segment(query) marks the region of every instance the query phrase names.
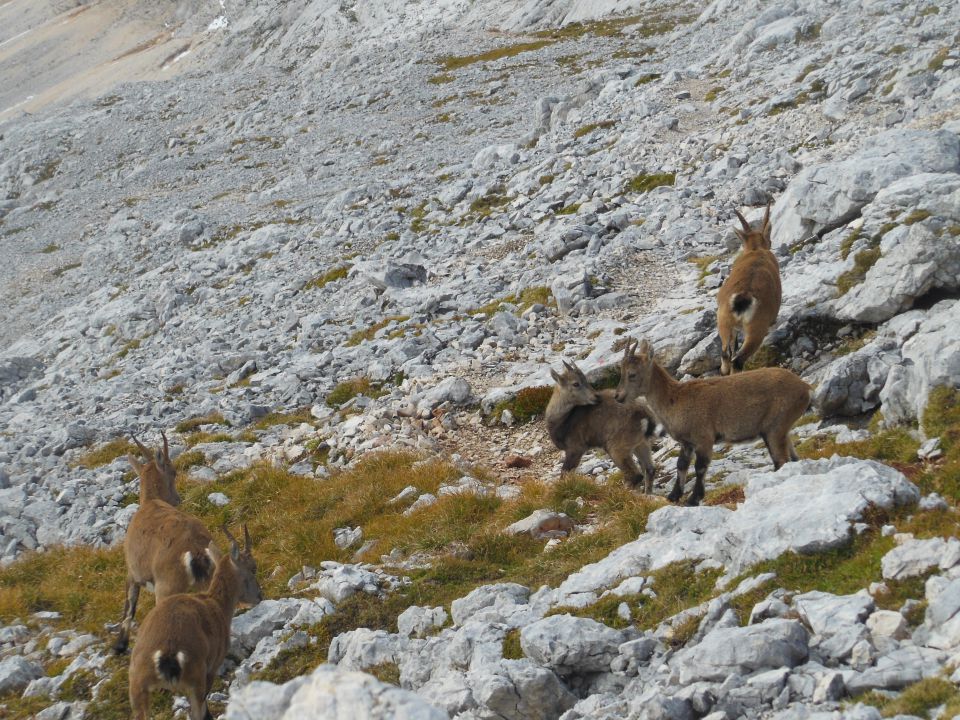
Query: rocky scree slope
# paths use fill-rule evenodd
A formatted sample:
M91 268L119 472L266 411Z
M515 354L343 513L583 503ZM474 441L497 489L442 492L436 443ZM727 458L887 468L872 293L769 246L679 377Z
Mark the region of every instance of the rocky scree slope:
M956 645L954 436L948 421L958 385L957 286L960 238L956 6L713 3L703 8L672 3L594 7L630 13L577 24L590 4L435 5L436 28L423 31L416 5L392 28L377 10L303 3L274 14L267 3L223 10L223 26L196 51L189 71L166 83L122 85L105 96L2 125L0 240L13 259L3 270L5 352L0 360L0 553L11 577L60 545L115 546L135 508L121 442L90 452L112 438L179 426L178 450L196 513L236 520L262 511L242 494L271 478L326 493L378 447L418 452L395 467L397 503L382 516L427 527L451 507L489 508L491 529L426 548L351 512L317 544L307 568L275 566L271 600L237 618L232 663L221 695L227 717L303 717L307 707L384 717L807 717L821 712L876 718L879 710L836 703L869 690L925 693L951 708L957 695L947 674ZM784 364L816 384L818 413L796 431L807 455L870 454L897 466L841 458L797 463L771 474L762 448L738 445L713 462L716 506L691 509L644 505L616 518L601 499L617 486L605 457L581 465L595 480L563 498L529 490L559 468L539 425L522 425L560 356L606 378L624 336L649 337L665 365L682 376L713 372L719 361L712 296L733 257L732 206L761 208L772 199L785 302L761 362ZM72 625L67 605L15 602L9 592L0 683L10 712L62 718L122 711L122 668L108 658L103 629ZM500 530L546 504L568 516L503 549ZM370 623L359 609L409 599L410 608ZM414 457L446 457L442 478L424 479ZM534 463L527 472L502 468L505 450ZM340 28L374 28L347 48ZM487 557L509 583L472 570ZM446 586L436 568L455 568L459 584ZM670 473L670 442L657 455Z

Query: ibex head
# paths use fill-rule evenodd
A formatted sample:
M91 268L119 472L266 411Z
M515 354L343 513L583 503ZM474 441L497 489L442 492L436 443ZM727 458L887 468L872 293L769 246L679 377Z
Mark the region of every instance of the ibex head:
M141 485L150 485L149 489L154 496L165 501L174 506L180 505L181 500L176 489L176 470L170 458L168 442L165 433L161 432L163 443L163 448L152 452L140 442L136 436L130 436L139 449L144 462L140 462L132 455L128 455L128 460L141 479Z
M754 229L741 213L737 210L734 211L741 223L742 229L734 227L734 231L740 239L743 244L743 249L748 251L764 249L769 250L771 247L771 234L770 213L771 207L768 202L766 209L761 225L758 229Z
M246 524L243 525L244 545L242 551L237 541L230 532L226 524L223 524L222 530L230 543L230 556L238 572L239 590L239 600L240 604L257 605L263 598L262 592L257 580L257 565L252 553L252 542Z
M654 362L653 351L650 342L645 339L641 341L633 339L627 342L621 362L621 375L615 396L617 400L622 403L630 401L641 395L646 395L649 390Z
M596 405L601 401L600 397L591 385L584 374L575 364L563 361L564 373L558 373L551 368L551 376L557 384L558 391L564 394L564 398L572 405Z

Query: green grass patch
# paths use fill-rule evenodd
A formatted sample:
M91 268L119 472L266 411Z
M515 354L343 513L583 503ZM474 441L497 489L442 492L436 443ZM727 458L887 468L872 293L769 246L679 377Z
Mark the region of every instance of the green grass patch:
M936 717L953 717L960 712L960 690L948 680L942 677L933 677L924 679L906 688L896 696L892 697L873 691L857 697L859 702L878 708L883 717L893 717L899 715L932 718L932 711L942 705L946 705L949 710Z
M388 316L364 329L355 332L346 340L345 345L349 347L360 345L364 341L368 341L373 339L377 332L386 327L392 323L403 323L409 320L409 316L403 315Z
M580 207L580 203L574 203L556 211L555 215L573 215L578 211Z
M631 623L640 630L652 629L668 618L712 598L716 593L714 586L720 574L719 570L707 570L698 574L694 569L697 563L693 561L685 561L671 564L650 574L656 598L641 594L622 596L610 595L584 608L556 607L548 615L565 614L591 618L614 628L624 628L631 624L616 613L620 603L627 602L634 610L635 620ZM682 643L696 630L695 626ZM700 618L694 618L698 625ZM682 628L675 628L675 633Z
M516 56L522 53L538 50L552 44L556 41L552 39L542 39L534 41L524 42L496 48L480 53L462 56L451 56L441 57L437 61L441 68L447 73L478 63L492 62L502 59Z
M862 228L862 226L856 228L849 234L845 237L841 244L840 249L841 258L845 261L848 257L853 245L860 236Z
M624 192L644 193L661 186L674 186L676 177L675 173L655 173L653 174L641 174L628 181L624 188Z
M0 570L0 619L5 624L27 620L30 614L41 611L54 611L61 613L61 618L51 623L57 628L73 628L106 639L105 623L119 620L122 613L126 572L122 546L105 549L78 546L69 548L58 547L42 552L26 553L16 562ZM153 604L149 592L141 595L144 611Z
M507 632L503 640L502 655L504 659L511 659L518 660L525 657L520 642L520 629L516 628Z
M235 437L229 433L223 432L197 431L185 434L183 437L185 443L188 447L192 448L199 444L224 442L227 443L232 443L237 441Z
M523 424L528 423L538 416L542 416L553 392L553 386L540 386L520 389L514 398L503 401L495 406L490 417L499 420L505 410L509 410L517 424Z
M469 212L475 216L484 217L488 217L496 210L503 207L510 201L509 197L494 192L490 192L472 201L469 207Z
M311 415L309 407L305 407L292 412L272 412L258 419L252 426L256 429L265 429L279 425L293 426L297 426L304 423L313 424L316 419Z
M907 463L915 461L919 443L905 428L896 427L877 431L865 440L843 443L837 443L834 435L820 435L809 438L796 445L796 452L803 458L828 458L835 454L845 456Z
M180 433L184 433L194 431L205 425L220 425L228 427L231 425L220 412L216 412L207 415L190 418L177 423L175 430Z
M915 209L908 214L902 221L903 225L911 225L931 217L932 213L924 209Z
M518 293L513 293L484 305L468 311L467 315L482 315L489 318L498 312L503 304L508 304L516 306L517 312L521 313L536 304L541 304L547 306L556 306L549 287L543 286L533 286L522 290Z
M655 81L661 78L663 74L657 73L645 73L638 76L634 86L638 87Z
M50 243L40 250L40 253L46 254L50 254L55 252L59 250L61 247L54 243Z
M140 456L139 450L135 444L126 438L117 438L97 448L87 451L71 463L72 466L92 469L106 465L121 457L131 454L139 458Z
M723 92L725 87L717 85L719 86L714 86L707 91L704 96L704 101L709 102L716 100L719 96L719 94Z
M937 71L943 68L945 62L949 55L949 48L946 47L939 50L931 59L928 63L927 68L932 71Z
M348 264L333 268L322 274L306 282L304 286L304 290L313 290L320 289L333 282L344 279L348 276L349 271L352 266Z
M607 120L588 124L587 124L580 127L574 131L573 136L576 140L597 131L595 130L606 129L615 126L616 122L612 120Z
M64 265L57 268L52 271L52 275L56 277L60 277L66 273L77 268L81 267L82 263L77 262Z
M338 383L327 396L325 401L328 406L336 408L341 406L350 400L360 395L371 398L377 398L385 394L381 387L365 376L360 376Z
M854 257L854 266L851 270L844 273L837 279L837 286L838 296L842 296L846 294L854 287L863 282L868 272L882 255L879 246L873 246L865 249L857 253Z
M181 473L185 472L191 468L197 466L203 466L206 462L206 458L203 452L199 450L188 450L177 456L173 461L173 465L177 472Z

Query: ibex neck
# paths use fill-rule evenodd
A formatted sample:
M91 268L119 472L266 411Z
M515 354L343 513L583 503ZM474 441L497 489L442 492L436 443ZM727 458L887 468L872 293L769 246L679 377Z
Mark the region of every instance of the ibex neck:
M669 372L658 363L654 362L651 372L650 385L646 397L648 403L656 415L661 416L667 413L679 382L672 377Z
M567 433L566 422L572 412L577 406L567 400L563 399L559 393L554 392L547 406L545 413L545 419L548 433L552 441L558 446L562 446Z
M219 606L228 620L232 617L239 599L240 585L238 571L230 555L224 555L217 564L215 572L207 593Z
M152 472L150 467L140 476L140 500L141 504L151 500L158 500L169 501L163 482L156 471Z

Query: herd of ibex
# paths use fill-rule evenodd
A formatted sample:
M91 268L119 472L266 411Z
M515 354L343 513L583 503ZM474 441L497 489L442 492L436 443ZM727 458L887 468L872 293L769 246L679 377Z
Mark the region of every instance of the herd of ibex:
M637 486L640 474L633 455L639 456L643 469L645 492L651 493L654 471L648 440L658 422L680 445L675 484L667 498L675 503L682 495L691 459L695 455L695 485L687 504L696 505L705 497L704 478L717 441L744 441L762 437L776 468L797 457L788 433L810 404L811 387L788 369L765 368L737 374L760 346L779 311L781 300L779 265L770 248L770 208L768 204L760 229L753 229L740 212L735 212L743 227L734 230L744 245L717 295L717 322L722 346L720 376L679 382L655 360L650 341L627 340L620 366L620 380L616 392L594 390L581 370L567 361L562 375L550 370L556 385L545 412L546 427L554 444L565 453L563 472L575 469L587 448L604 448L621 471L628 486ZM738 351L734 348L738 327L743 329L744 342Z
M565 361L563 373L551 372L556 385L544 415L551 440L565 453L562 471L573 471L589 448L604 448L621 471L628 486L652 493L655 470L648 441L658 424L680 444L676 481L667 498L675 503L682 495L691 458L695 456L696 485L687 503L696 506L704 497L704 480L715 442L763 438L776 468L797 457L787 433L809 405L811 387L787 369L767 368L736 374L760 345L780 308L781 289L778 263L770 250L769 205L759 230L754 230L738 211L743 249L718 293L717 323L722 346L721 376L678 382L655 359L650 342L628 339L621 363L618 389L595 390L579 367ZM222 529L231 546L228 553L222 555L202 521L179 509L180 502L166 436L162 434L163 448L153 453L134 437L144 461L128 457L140 480L140 502L123 542L127 567L126 600L115 649L119 654L127 650L141 587L153 589L157 603L140 628L130 660L129 695L135 719L147 720L152 689L164 688L188 697L191 720L210 719L206 700L230 642L231 619L238 603L255 604L262 599L246 525L242 550L225 525ZM743 328L744 342L738 351L734 346L738 327Z
M238 603L255 604L262 600L247 527L243 526L245 546L242 550L225 525L222 529L230 543L230 552L222 556L203 522L179 509L180 499L175 486L176 471L170 459L167 438L163 433L163 449L152 453L134 437L144 462L130 455L128 459L140 478L140 504L128 527L123 547L127 566L126 601L114 651L126 652L141 586L154 590L157 602L141 626L130 661L129 682L130 703L136 720L148 719L151 690L161 687L188 697L191 720L206 720L212 717L205 702L229 647L232 616Z

